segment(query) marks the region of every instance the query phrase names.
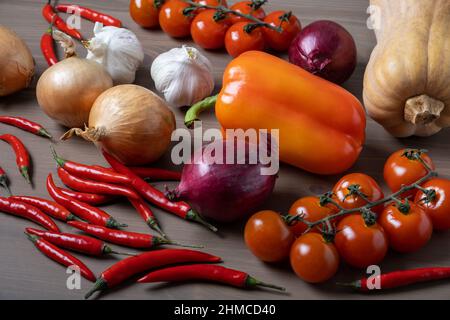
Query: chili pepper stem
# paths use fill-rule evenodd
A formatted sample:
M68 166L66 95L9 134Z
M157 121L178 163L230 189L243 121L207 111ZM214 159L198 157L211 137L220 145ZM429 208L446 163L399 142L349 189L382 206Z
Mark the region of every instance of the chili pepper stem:
M218 230L216 227L207 222L202 218L201 219L200 215L191 209L187 214L186 216L186 220L197 222L208 228L210 230L214 232L217 232Z
M27 237L31 242L35 243L39 238L38 236L30 234L26 232L24 232Z
M135 256L135 254L131 253L119 252L115 251L110 247L108 245L104 245L103 250L103 254L113 254L129 256Z
M102 291L106 289L108 287L106 282L101 278L98 278L93 287L85 294L84 298L87 299L92 296L92 294L96 292L97 291Z
M8 185L7 179L5 175L1 175L3 176L0 176L0 186L4 188L6 191L8 195L9 196L13 195L12 194L10 189Z
M190 107L185 116L185 118L184 122L186 126L187 127L191 129L193 128L194 124L195 121L199 120L198 118L200 113L213 107L217 101L218 95L214 95L206 98L196 103Z
M110 217L107 222L105 227L118 229L121 228L128 227L128 225L126 224L120 223L112 217Z
M55 147L54 149L53 145L50 145L51 152L54 159L57 163L59 167L63 167L66 161L63 158L59 157L57 153L56 152Z
M31 181L29 173L29 170L27 166L24 166L20 168L21 175L23 176L27 183L31 185L32 184Z
M44 128L40 128L42 129L39 129L38 134L39 135L43 137L45 137L51 139L53 138L51 134Z
M345 287L349 287L356 290L361 288L362 287L360 279L356 281L350 282L345 283L339 282L336 283L337 286Z
M164 239L168 239L167 235L163 232L158 223L156 219L154 218L148 218L146 222L148 226L160 234Z
M200 245L191 245L183 244L173 241L166 239L167 238L154 237L153 240L153 245L172 245L189 248L204 248L204 246Z
M281 291L285 291L287 290L283 287L272 284L266 283L254 278L250 276L247 276L245 283L246 286L249 287L257 287L257 286L261 287L265 287Z

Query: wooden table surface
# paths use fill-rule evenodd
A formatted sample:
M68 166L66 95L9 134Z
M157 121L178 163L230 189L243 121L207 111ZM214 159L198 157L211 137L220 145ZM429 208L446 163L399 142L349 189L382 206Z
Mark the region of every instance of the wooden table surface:
M257 260L245 247L242 235L243 223L221 227L222 236L215 235L195 224L188 223L155 209L165 231L178 241L188 243L206 243L207 251L223 257L227 266L242 269L259 278L287 287L289 293L283 294L262 290L246 291L213 284L146 285L127 284L100 296L105 299L359 299L397 299L450 298L450 282L426 284L380 294L362 295L335 288L334 281L351 281L363 275L363 271L351 269L343 265L334 279L328 283L320 285L310 285L297 278L287 265L270 265ZM36 250L23 234L24 227L35 225L16 217L0 214L0 299L80 299L92 284L83 279L81 290L67 290L66 284L67 275L64 268L50 261ZM44 124L55 137L59 137L65 130L43 114L36 101L35 83L47 66L39 48L39 40L47 25L40 13L44 1L28 0L1 0L0 5L0 23L16 31L25 41L30 48L37 64L34 82L29 88L12 96L0 98L0 113L26 117ZM358 66L353 76L344 86L359 98L361 97L363 73L370 53L375 43L373 32L366 27L368 0L273 0L267 6L267 11L277 8L294 11L304 26L317 19L328 19L336 21L346 27L354 37L358 47ZM395 139L388 135L381 126L369 119L367 126L367 140L361 156L350 172L364 172L374 177L382 184L382 170L385 159L392 152L402 147L411 146L428 149L441 175L450 178L450 129L428 138ZM10 133L21 137L32 155L34 188L29 187L18 173L10 147L4 143L0 144L0 162L10 176L12 193L48 197L45 187L45 178L49 172L57 173L50 153L48 140L25 133L15 128L0 124L0 133ZM135 32L143 44L146 56L144 65L138 72L136 83L153 90L154 86L149 73L149 68L153 59L162 52L185 43L193 45L190 40L172 40L161 31L150 31L139 28L130 18L128 12L128 1L122 0L98 1L79 0L70 2L88 6L111 14L121 19L128 28ZM283 165L274 193L266 207L285 212L298 197L326 192L338 180L338 176L317 176L293 167ZM382 271L418 267L450 265L450 232L434 234L432 240L425 248L414 254L389 253L381 266ZM99 164L105 163L93 145L78 138L67 142L57 142L57 151L66 158L86 163ZM129 205L124 203L106 207L108 212L129 225L130 230L146 232L148 228ZM224 67L232 59L223 52L205 52L213 63L215 77L219 88ZM82 257L89 267L97 274L118 260L114 257L99 259ZM217 127L212 113L203 116L206 126ZM90 22L83 22L82 30L85 35L92 35ZM178 127L182 126L183 112L176 110ZM170 167L170 158L160 160L161 166ZM71 229L61 223L57 223L67 232Z

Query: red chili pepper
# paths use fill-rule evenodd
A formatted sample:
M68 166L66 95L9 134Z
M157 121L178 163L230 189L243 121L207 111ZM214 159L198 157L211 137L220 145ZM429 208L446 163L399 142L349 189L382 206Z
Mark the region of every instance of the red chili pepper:
M34 222L40 225L49 230L59 232L59 228L52 219L37 208L33 206L23 202L14 199L8 198L0 197L0 211L6 213L25 218Z
M41 37L40 45L41 49L41 51L48 65L51 66L57 63L58 61L54 48L54 42L52 28L53 24L51 24L46 31Z
M0 136L0 140L2 140L10 144L14 151L16 155L16 162L20 172L27 182L31 185L30 174L29 176L30 160L29 155L23 143L15 136L8 134L4 134Z
M285 291L285 288L262 282L244 272L216 265L202 264L196 264L192 265L185 265L166 268L148 273L148 274L138 280L139 283L160 282L175 282L195 280L206 280L208 281L222 283L241 288L266 287L282 291Z
M31 235L27 233L25 233L29 239L41 252L51 259L67 267L74 266L78 267L82 276L91 282L95 282L96 278L92 271L82 262L78 259L67 252L59 248L47 241L35 235Z
M162 192L150 185L124 165L110 155L103 151L104 156L113 169L120 173L127 175L131 180L130 185L148 201L157 206L184 219L194 221L200 223L216 233L217 228L205 221L185 202L173 202L167 199Z
M145 167L129 167L130 170L141 178L146 179L153 181L177 181L181 180L181 172L157 168Z
M450 278L450 267L428 267L426 268L420 268L408 270L404 270L396 271L380 275L379 278L380 289L369 289L367 283L368 279L366 278L349 283L337 283L342 286L348 286L362 292L374 291L375 292L386 289L390 289L408 285L423 282Z
M104 204L112 202L115 198L115 197L104 195L88 193L78 192L75 191L62 188L58 188L58 189L62 194L79 201L88 204L92 206L97 206L104 205Z
M90 180L86 180L72 175L60 166L57 171L60 178L63 183L67 186L77 191L84 191L97 194L103 194L115 196L123 196L134 199L140 199L136 192L126 187L118 185Z
M141 199L137 200L129 198L128 198L130 202L136 210L150 227L159 233L165 238L167 238L166 234L162 231L157 220L149 206Z
M49 138L51 139L52 137L48 131L41 125L37 123L21 117L5 116L0 116L0 122L6 124L14 126L23 130L40 136Z
M14 196L9 198L26 203L31 205L39 209L45 213L55 218L64 221L69 221L77 219L77 217L64 207L55 202L49 200L36 197L28 196Z
M131 179L127 176L116 172L110 169L99 167L101 166L91 166L78 163L71 161L66 160L58 156L54 148L51 146L52 153L55 160L59 166L71 174L84 179L88 179L100 182L116 184L129 184Z
M68 26L63 19L56 14L54 10L50 0L49 0L42 10L42 14L45 19L48 23L53 23L56 28L65 33L76 39L81 40L83 40L83 38L79 31Z
M26 228L26 232L30 234L38 236L55 245L60 247L81 253L93 256L102 256L108 254L124 254L115 251L110 247L104 243L104 242L94 238L82 235L73 234L67 233L61 233L42 230L31 228ZM124 255L130 255L129 253Z
M11 191L10 191L8 183L8 179L6 173L2 167L0 167L0 187L2 187L7 191L8 195L11 195Z
M77 13L82 17L93 22L101 22L105 26L110 26L121 27L123 23L118 19L104 13L99 12L82 6L67 4L59 4L55 7L57 11L67 13Z
M114 228L125 227L126 225L118 223L115 219L105 212L97 208L84 203L63 194L59 188L55 185L51 174L49 174L47 180L47 189L51 197L58 203L66 208L74 214L83 219L97 225L106 226Z
M186 247L193 247L198 248L198 246L183 245L166 239L148 234L139 233L119 230L111 229L102 226L94 225L78 221L70 221L68 224L93 236L102 240L119 245L139 249L151 249L161 245L174 245Z
M222 258L198 251L183 249L162 249L160 250L147 252L121 260L102 272L101 276L96 282L94 286L85 296L86 299L90 297L95 291L102 291L108 288L112 288L120 284L131 277L152 269L174 264L187 263L220 263Z

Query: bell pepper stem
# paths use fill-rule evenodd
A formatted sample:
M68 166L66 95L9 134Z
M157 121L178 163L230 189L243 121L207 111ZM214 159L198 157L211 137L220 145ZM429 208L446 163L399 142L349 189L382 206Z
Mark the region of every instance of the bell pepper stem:
M214 95L206 98L196 103L192 106L190 108L187 112L185 116L185 124L188 128L192 129L194 125L194 122L198 120L199 115L204 111L211 108L211 107L215 106L216 100L217 102L218 95Z

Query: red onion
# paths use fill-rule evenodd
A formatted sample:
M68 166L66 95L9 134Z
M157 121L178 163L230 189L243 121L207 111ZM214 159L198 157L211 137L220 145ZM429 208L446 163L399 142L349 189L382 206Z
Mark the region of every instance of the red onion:
M182 173L181 182L175 190L165 193L169 198L188 202L192 208L204 217L220 222L231 222L243 219L260 207L271 194L275 185L276 175L261 175L261 168L268 167L259 162L255 164L249 164L249 145L245 143L246 149L242 154L245 158L245 164L239 164L235 161L231 164L222 164L212 163L211 159L216 156L214 152L205 152L207 147L209 151L214 144L218 144L216 150L223 148L224 160L227 153L226 148L226 142L221 140L211 143L195 153L193 164L185 164ZM236 144L235 142L234 154L236 159Z
M341 26L335 22L322 20L314 22L304 28L296 37L292 42L289 49L289 59L291 63L295 64L312 73L323 78L338 84L345 82L351 75L356 67L357 53L356 46L353 38L349 32Z

